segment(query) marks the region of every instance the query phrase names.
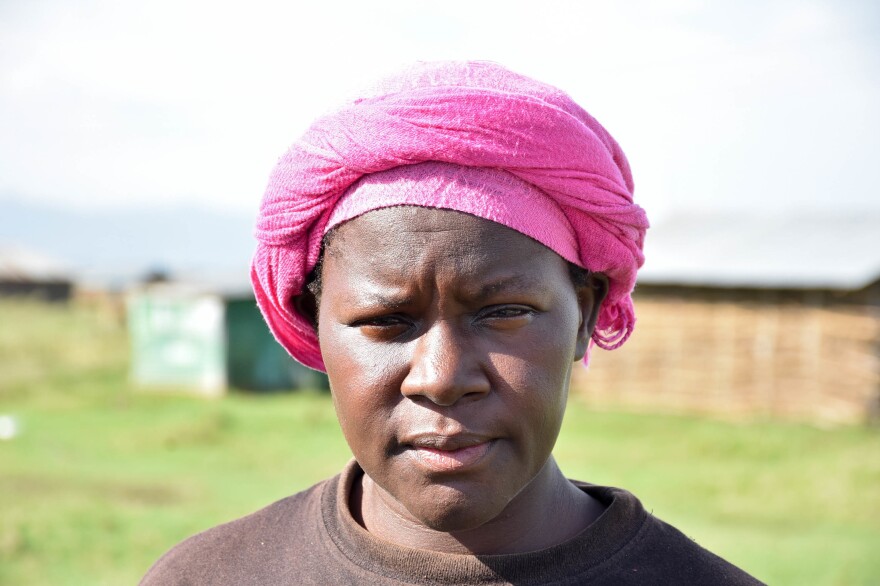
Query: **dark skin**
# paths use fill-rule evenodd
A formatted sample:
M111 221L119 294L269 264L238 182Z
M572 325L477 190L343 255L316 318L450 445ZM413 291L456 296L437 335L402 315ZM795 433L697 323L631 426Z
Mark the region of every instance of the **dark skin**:
M372 211L340 226L325 248L317 330L341 428L364 474L351 499L352 514L370 533L401 545L447 553L502 554L541 550L572 538L600 516L603 506L565 480L551 453L562 422L572 364L584 356L608 282L599 274L575 284L565 260L549 249L516 231L480 218L447 210L402 206ZM303 311L316 302L306 294L295 301Z

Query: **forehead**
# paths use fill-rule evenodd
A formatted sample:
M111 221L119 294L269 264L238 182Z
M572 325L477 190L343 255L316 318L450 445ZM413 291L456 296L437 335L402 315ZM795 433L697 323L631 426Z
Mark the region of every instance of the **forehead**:
M403 270L419 266L453 267L460 271L486 270L486 264L500 270L527 266L534 270L543 265L563 266L566 262L553 251L529 237L503 225L468 214L444 209L409 206L397 206L374 210L347 222L336 228L333 235L326 244L325 254L334 260L334 264L346 265L350 269L379 264L398 264L405 258L408 264L399 267Z

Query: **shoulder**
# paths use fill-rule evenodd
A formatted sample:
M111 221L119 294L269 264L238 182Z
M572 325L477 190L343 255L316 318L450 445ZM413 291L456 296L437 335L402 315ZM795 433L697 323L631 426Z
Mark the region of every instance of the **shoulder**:
M289 562L296 559L298 550L316 539L321 521L320 506L320 494L332 480L317 484L309 489L278 501L256 512L231 522L220 525L191 537L172 548L155 563L141 581L141 586L179 584L234 584L246 577L249 583L256 577L272 575Z
M676 528L647 512L637 498L630 492L617 488L595 486L576 483L584 490L605 504L607 513L618 527L630 527L626 538L618 542L619 548L598 568L605 578L616 584L663 584L668 583L702 585L758 585L763 584L739 568L701 546Z

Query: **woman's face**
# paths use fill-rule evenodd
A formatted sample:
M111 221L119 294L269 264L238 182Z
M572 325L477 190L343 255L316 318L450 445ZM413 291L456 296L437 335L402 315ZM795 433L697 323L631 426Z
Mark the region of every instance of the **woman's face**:
M541 471L549 458L562 422L571 366L585 351L597 304L591 289L576 290L570 278L567 263L553 251L517 232L489 221L453 211L414 207L395 207L372 211L339 227L325 252L319 310L319 340L341 427L357 461L371 480L407 510L417 523L446 532L476 528L501 514Z

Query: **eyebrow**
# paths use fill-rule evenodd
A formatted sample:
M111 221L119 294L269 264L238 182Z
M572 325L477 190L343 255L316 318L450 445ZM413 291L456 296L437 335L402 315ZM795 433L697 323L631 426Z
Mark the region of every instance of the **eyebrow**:
M474 299L482 300L490 297L500 292L509 293L533 293L544 289L542 281L533 277L518 275L514 276L500 278L481 285L474 295Z
M368 305L376 305L380 306L384 309L391 311L398 311L410 305L414 302L414 297L406 294L398 295L386 295L378 292L362 291L356 297L357 303Z
M483 284L476 290L464 290L465 296L479 302L487 299L501 292L512 294L526 294L544 290L543 281L537 278L518 275L520 276L503 277ZM357 297L357 302L372 305L377 305L388 311L399 311L413 304L416 298L412 295L402 294L398 295L394 294L388 295L379 292L367 291L361 291Z

